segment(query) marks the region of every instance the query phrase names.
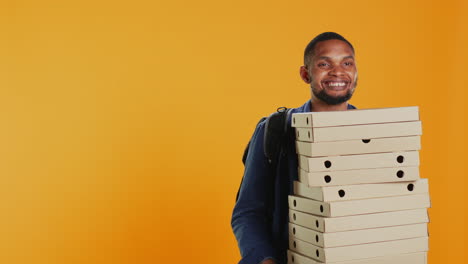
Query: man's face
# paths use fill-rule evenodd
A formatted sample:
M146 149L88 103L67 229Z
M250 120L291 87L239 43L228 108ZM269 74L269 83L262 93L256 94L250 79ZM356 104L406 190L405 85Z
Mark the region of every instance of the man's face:
M317 98L331 105L336 105L348 101L351 97L357 84L357 78L358 74L353 51L349 45L345 41L335 40L320 41L316 44L314 54L310 60L307 69L312 92Z

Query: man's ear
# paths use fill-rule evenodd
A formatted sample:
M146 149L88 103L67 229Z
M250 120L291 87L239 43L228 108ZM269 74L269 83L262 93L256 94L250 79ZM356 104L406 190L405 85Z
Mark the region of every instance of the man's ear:
M300 74L301 78L305 83L310 84L311 81L310 78L308 71L306 66L301 66L300 69Z

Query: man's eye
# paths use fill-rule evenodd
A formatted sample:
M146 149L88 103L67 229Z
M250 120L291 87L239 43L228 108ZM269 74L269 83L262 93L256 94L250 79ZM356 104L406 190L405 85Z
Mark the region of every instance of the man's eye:
M344 62L345 66L352 66L353 64L353 62L345 62L345 64Z
M321 67L325 67L329 64L325 63L319 63L318 66Z

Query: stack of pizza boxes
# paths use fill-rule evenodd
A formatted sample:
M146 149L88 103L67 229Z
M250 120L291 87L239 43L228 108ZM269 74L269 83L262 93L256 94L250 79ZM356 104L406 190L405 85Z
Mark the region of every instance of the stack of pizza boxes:
M418 107L387 108L325 112L300 113L292 115L292 124L296 133L296 146L299 164L299 181L294 182L294 195L289 196L289 237L288 264L308 264L325 263L348 264L427 264L428 238L427 224L429 220L427 210L430 205L427 180L419 177L419 154L422 130Z

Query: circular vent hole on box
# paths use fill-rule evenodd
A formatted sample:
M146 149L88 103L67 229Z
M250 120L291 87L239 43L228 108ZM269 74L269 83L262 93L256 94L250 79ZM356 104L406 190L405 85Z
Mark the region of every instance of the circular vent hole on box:
M310 139L311 138L311 134L309 130L308 132L308 138Z
M409 191L413 191L414 189L414 185L412 184L408 184L407 188Z
M331 177L328 175L327 174L324 178L325 182L327 183L331 182Z
M293 200L293 206L296 207L296 200Z
M362 142L367 144L368 143L372 140L368 139L362 139Z
M332 165L332 163L328 160L324 162L324 164L326 168L330 168Z
M397 171L397 174L396 174L398 178L403 178L404 174L404 171L402 170Z
M297 138L299 138L299 131L297 131Z
M291 255L291 261L294 262L295 260L293 255Z
M324 213L323 212L323 205L320 205L320 212Z
M315 238L316 242L319 242L319 236L317 234Z
M309 123L309 118L307 116L306 121L307 126Z
M319 222L320 221L316 220L316 225L317 229L319 226Z
M319 257L319 250L317 248L316 252L316 256Z
M295 117L293 117L293 124L295 124Z
M296 219L296 215L297 214L293 213L293 218L294 222Z
M293 226L293 234L296 234L295 228Z
M294 240L293 245L293 247L296 248L296 242Z
M343 190L339 190L338 193L340 197L344 197L345 195L345 191Z
M400 156L397 157L397 162L399 163L403 163L404 161L404 157L400 155Z

